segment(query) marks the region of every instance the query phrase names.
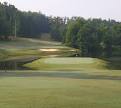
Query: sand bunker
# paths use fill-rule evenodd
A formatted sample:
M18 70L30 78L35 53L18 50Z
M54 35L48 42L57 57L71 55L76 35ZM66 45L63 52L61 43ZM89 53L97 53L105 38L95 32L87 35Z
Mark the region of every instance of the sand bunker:
M59 51L59 49L38 49L41 51L50 52Z

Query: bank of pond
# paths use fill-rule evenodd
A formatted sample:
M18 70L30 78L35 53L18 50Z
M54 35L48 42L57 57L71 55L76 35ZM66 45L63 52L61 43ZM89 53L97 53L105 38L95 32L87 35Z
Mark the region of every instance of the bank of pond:
M33 56L32 57L28 57L24 58L23 56L23 58L9 59L0 61L0 70L32 70L28 68L23 66L24 64L29 63L40 58L41 57Z

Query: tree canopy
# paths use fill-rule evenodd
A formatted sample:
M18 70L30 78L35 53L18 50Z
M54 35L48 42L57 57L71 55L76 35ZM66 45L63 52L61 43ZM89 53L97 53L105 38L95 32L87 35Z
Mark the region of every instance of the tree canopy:
M90 19L86 20L82 18L77 18L77 19L69 21L67 25L67 29L65 37L65 44L72 47L81 49L80 50L80 54L83 56L87 56L96 57L106 56L109 57L113 55L113 54L116 55L114 49L115 51L118 47L118 51L119 49L121 52L121 44L120 40L121 36L121 23L117 22L113 20L109 20L95 19ZM117 53L117 55L121 55L120 53Z

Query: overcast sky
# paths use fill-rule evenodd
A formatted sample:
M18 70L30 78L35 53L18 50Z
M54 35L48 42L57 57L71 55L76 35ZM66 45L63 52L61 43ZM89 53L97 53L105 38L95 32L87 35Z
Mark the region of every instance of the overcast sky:
M67 17L76 16L81 16L85 18L100 18L107 19L109 18L114 19L118 21L121 21L121 0L0 0L1 2L6 1L10 3L15 5L18 9L26 11L30 10L33 11L40 11L45 14L47 15L60 16L69 16Z

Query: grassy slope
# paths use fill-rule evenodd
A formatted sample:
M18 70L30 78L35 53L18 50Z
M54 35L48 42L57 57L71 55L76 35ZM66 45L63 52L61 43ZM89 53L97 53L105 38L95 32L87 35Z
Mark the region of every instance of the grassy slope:
M12 41L1 41L0 44L0 58L1 60L7 58L13 57L17 57L24 56L24 57L29 55L30 56L41 56L39 57L49 55L60 54L58 55L68 54L69 52L69 50L73 49L62 45L60 44L62 43L56 42L41 41L39 40L33 39L27 38L29 39L25 38L17 38L16 40ZM50 52L52 53L47 52L43 52L38 49L42 49L40 48L56 48L60 50L61 51L55 52Z

